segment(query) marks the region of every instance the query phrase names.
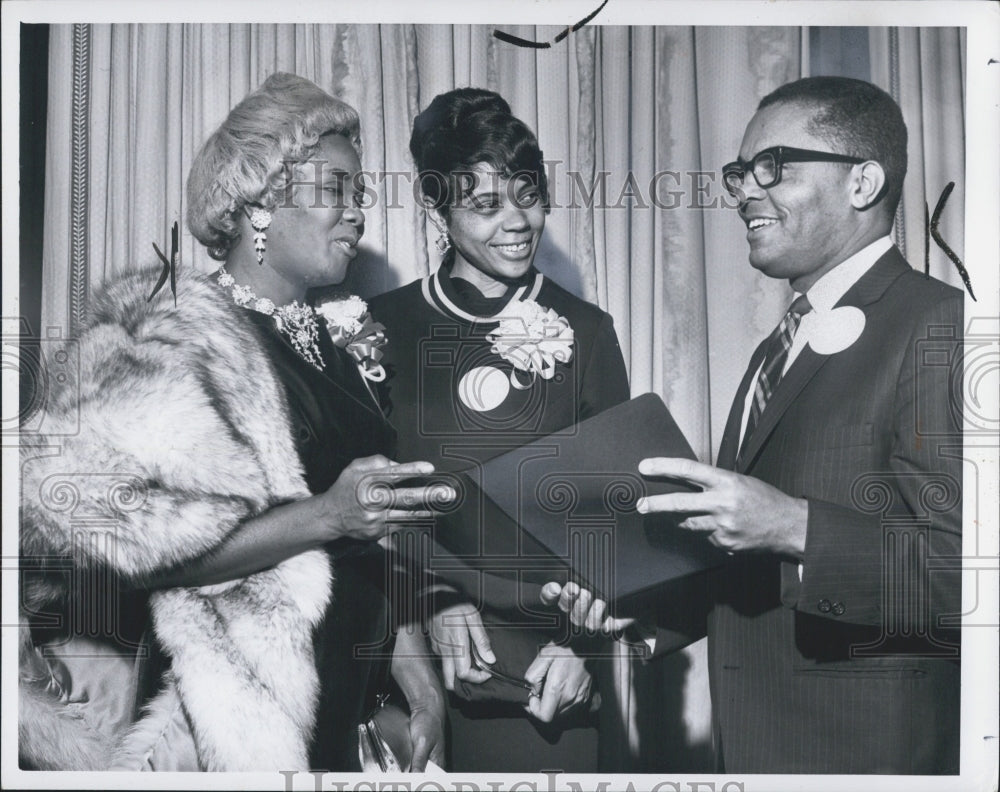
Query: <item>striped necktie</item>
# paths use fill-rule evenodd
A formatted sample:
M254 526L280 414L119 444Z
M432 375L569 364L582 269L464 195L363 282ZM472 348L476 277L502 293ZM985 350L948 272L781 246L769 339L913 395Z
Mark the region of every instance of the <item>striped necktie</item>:
M746 427L740 449L741 457L757 424L781 377L794 337L802 317L812 309L805 294L800 295L792 304L780 323L771 336L760 372L757 379Z

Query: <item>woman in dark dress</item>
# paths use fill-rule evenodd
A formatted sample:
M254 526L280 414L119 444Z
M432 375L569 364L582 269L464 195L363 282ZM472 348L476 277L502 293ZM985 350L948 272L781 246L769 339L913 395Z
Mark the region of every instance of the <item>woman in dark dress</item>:
M21 761L41 769L205 770L360 770L357 731L392 678L407 698L414 770L443 759L443 697L421 635L404 632L394 644L386 590L393 566L379 543L397 520L428 516L426 502L449 495L425 486L395 484L434 470L428 463L396 464L396 434L383 416L371 385L381 374L375 345L362 343L372 328L336 305L319 312L305 302L307 288L342 282L365 226L358 202L359 133L357 112L300 77L276 73L240 103L197 155L188 184L190 230L224 265L212 280L182 268L177 280L177 306L166 293L146 300L156 275L147 271L124 278L95 299L89 328L80 339L81 369L76 401L54 402L51 427L75 420L83 428L63 442L59 457L39 455L24 465L22 547L29 558L58 554L72 542L83 546L74 563L101 567L121 582L124 600L148 590L153 633L151 658L133 642L126 647L136 661L123 662L121 624L110 624L102 637L22 632ZM80 502L112 525L111 552L102 554L100 542L77 542L79 531L50 492L53 473L71 477ZM132 488L128 497L104 495L94 470L121 472ZM51 577L39 600L71 602L73 594Z
M495 92L468 88L439 95L415 120L410 145L431 219L441 232L442 266L428 277L371 300L372 313L393 339L383 362L390 374L383 386L391 403L390 418L399 432L399 460L431 460L439 470L458 471L562 429L570 431L577 422L629 398L628 378L610 315L566 291L532 267L548 210L546 178L536 137ZM538 589L486 573L470 571L431 578L421 593L431 601L430 635L449 691L450 768L460 771L596 771L598 767L596 677L606 700L599 719L613 731L616 717L609 646L597 647L592 659L537 613ZM491 677L474 663L473 647L485 658L533 685L532 694ZM478 527L488 554L491 526ZM434 546L438 562L449 554L443 546Z

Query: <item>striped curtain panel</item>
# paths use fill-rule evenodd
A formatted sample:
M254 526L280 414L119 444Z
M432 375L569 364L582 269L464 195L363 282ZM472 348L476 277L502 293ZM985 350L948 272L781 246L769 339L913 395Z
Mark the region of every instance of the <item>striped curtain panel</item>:
M913 267L925 268L926 207L932 214L947 184L955 181L955 189L948 198L939 219L939 232L952 250L964 261L965 199L965 115L962 111L966 85L965 72L966 32L965 28L879 28L869 32L872 81L891 94L900 105L908 127L908 172L894 230L896 242ZM933 240L929 247L929 267L931 275L959 288L965 288L957 269Z

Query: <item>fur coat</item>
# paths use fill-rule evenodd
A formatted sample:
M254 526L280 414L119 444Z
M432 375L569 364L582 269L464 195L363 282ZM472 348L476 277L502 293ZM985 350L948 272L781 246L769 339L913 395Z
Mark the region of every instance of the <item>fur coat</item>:
M146 303L156 273L147 270L118 280L93 301L87 328L78 340L79 368L60 393L48 393L42 434L21 434L22 506L20 542L24 568L39 559L69 559L73 569L98 569L141 589L144 577L184 565L216 549L242 522L276 504L309 496L291 433L284 393L250 321L214 283L193 272L178 274L177 305L165 290ZM40 769L199 769L232 771L305 769L319 691L311 637L330 599L332 572L327 555L318 549L293 557L269 569L223 585L159 590L149 596L153 632L171 661L158 692L135 720L126 717L124 728L109 729L89 716L94 700L75 701L26 626L21 628L19 733L21 761ZM46 608L73 606L71 589L50 576L42 585L23 586L22 624ZM181 724L198 766L163 757L163 742Z

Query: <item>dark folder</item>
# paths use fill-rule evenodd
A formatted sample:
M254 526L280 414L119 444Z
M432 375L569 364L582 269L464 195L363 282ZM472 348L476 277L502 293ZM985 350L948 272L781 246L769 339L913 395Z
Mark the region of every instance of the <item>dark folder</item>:
M447 551L438 558L430 557L430 570L447 579L452 571L459 578L464 567L532 583L573 579L614 603L722 563L727 556L700 534L676 527L680 517L639 514L634 507L640 496L692 490L680 482L644 479L637 471L639 461L650 456L695 457L660 397L648 393L579 423L576 427L522 446L457 475L457 484L462 495L457 505L436 522L433 542Z

